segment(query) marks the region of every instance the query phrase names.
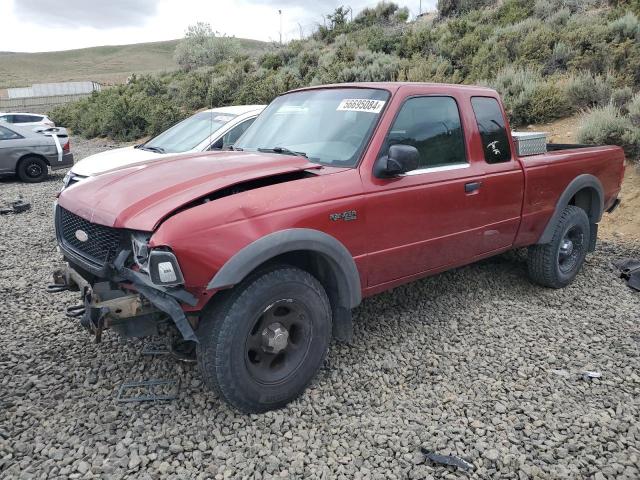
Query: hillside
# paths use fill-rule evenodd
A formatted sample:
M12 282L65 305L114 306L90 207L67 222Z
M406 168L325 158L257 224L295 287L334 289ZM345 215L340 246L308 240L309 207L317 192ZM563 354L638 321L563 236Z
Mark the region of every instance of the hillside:
M630 159L640 156L640 0L484 0L477 2L462 0L439 1L439 14L409 22L409 10L394 3L382 2L351 17L349 10L341 6L326 16L327 22L306 39L292 41L282 46L271 45L257 56L227 54L204 36L191 49L187 40L178 47L192 53L194 66L168 74L142 77L123 88L109 89L89 99L51 111L54 120L87 137L104 136L125 140L155 134L195 110L208 106L266 103L282 92L302 86L357 81L412 81L490 85L500 91L513 127L524 127L587 113L588 117L576 135L581 143L616 144L624 147Z
M124 45L104 46L55 52L25 53L0 52L0 88L28 86L34 83L91 80L107 84L122 83L131 73L142 74L176 70L178 67L173 58L175 49L179 40ZM246 53L258 52L266 48L266 43L254 40L238 39Z

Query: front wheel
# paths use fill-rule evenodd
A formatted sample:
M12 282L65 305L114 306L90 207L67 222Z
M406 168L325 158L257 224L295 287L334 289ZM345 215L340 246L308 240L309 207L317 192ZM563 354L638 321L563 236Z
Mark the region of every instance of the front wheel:
M550 243L530 247L528 253L528 269L531 280L540 285L552 288L561 288L566 286L574 280L582 267L589 247L591 234L589 219L585 211L578 207L570 205L564 209L556 225L552 239Z
M236 408L247 413L258 413L282 407L299 396L309 384L322 364L330 342L332 321L330 304L322 285L309 273L293 267L282 266L271 270L253 275L229 292L225 298L203 314L198 332L200 342L197 348L198 365L205 384Z

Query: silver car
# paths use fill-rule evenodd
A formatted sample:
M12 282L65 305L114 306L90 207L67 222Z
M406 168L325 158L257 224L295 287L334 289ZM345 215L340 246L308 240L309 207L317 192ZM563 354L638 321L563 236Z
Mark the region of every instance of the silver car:
M22 181L31 183L40 182L47 178L50 170L67 168L73 165L73 156L70 150L69 136L64 128L49 128L36 132L28 128L20 127L0 121L0 174L16 174Z

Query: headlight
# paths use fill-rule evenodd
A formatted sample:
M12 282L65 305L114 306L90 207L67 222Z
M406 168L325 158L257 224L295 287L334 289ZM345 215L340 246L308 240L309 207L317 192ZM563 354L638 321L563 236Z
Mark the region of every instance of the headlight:
M134 232L131 237L133 258L136 264L137 264L141 271L148 273L148 269L149 247L148 249L149 234L142 232Z
M152 250L149 255L148 267L151 280L154 284L162 286L172 286L179 285L185 282L176 257L172 252L161 250Z

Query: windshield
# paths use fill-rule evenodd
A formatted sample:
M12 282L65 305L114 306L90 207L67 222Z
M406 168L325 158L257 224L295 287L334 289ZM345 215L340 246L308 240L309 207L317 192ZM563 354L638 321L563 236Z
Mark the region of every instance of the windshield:
M181 153L191 150L204 141L216 131L233 119L237 115L215 112L200 112L182 121L144 144L140 148L152 150L156 150L160 153Z
M352 88L331 88L290 93L282 96L273 101L234 146L241 150L271 152L292 155L303 155L313 162L337 167L352 167L356 165L365 146L389 97L389 93L383 90Z

